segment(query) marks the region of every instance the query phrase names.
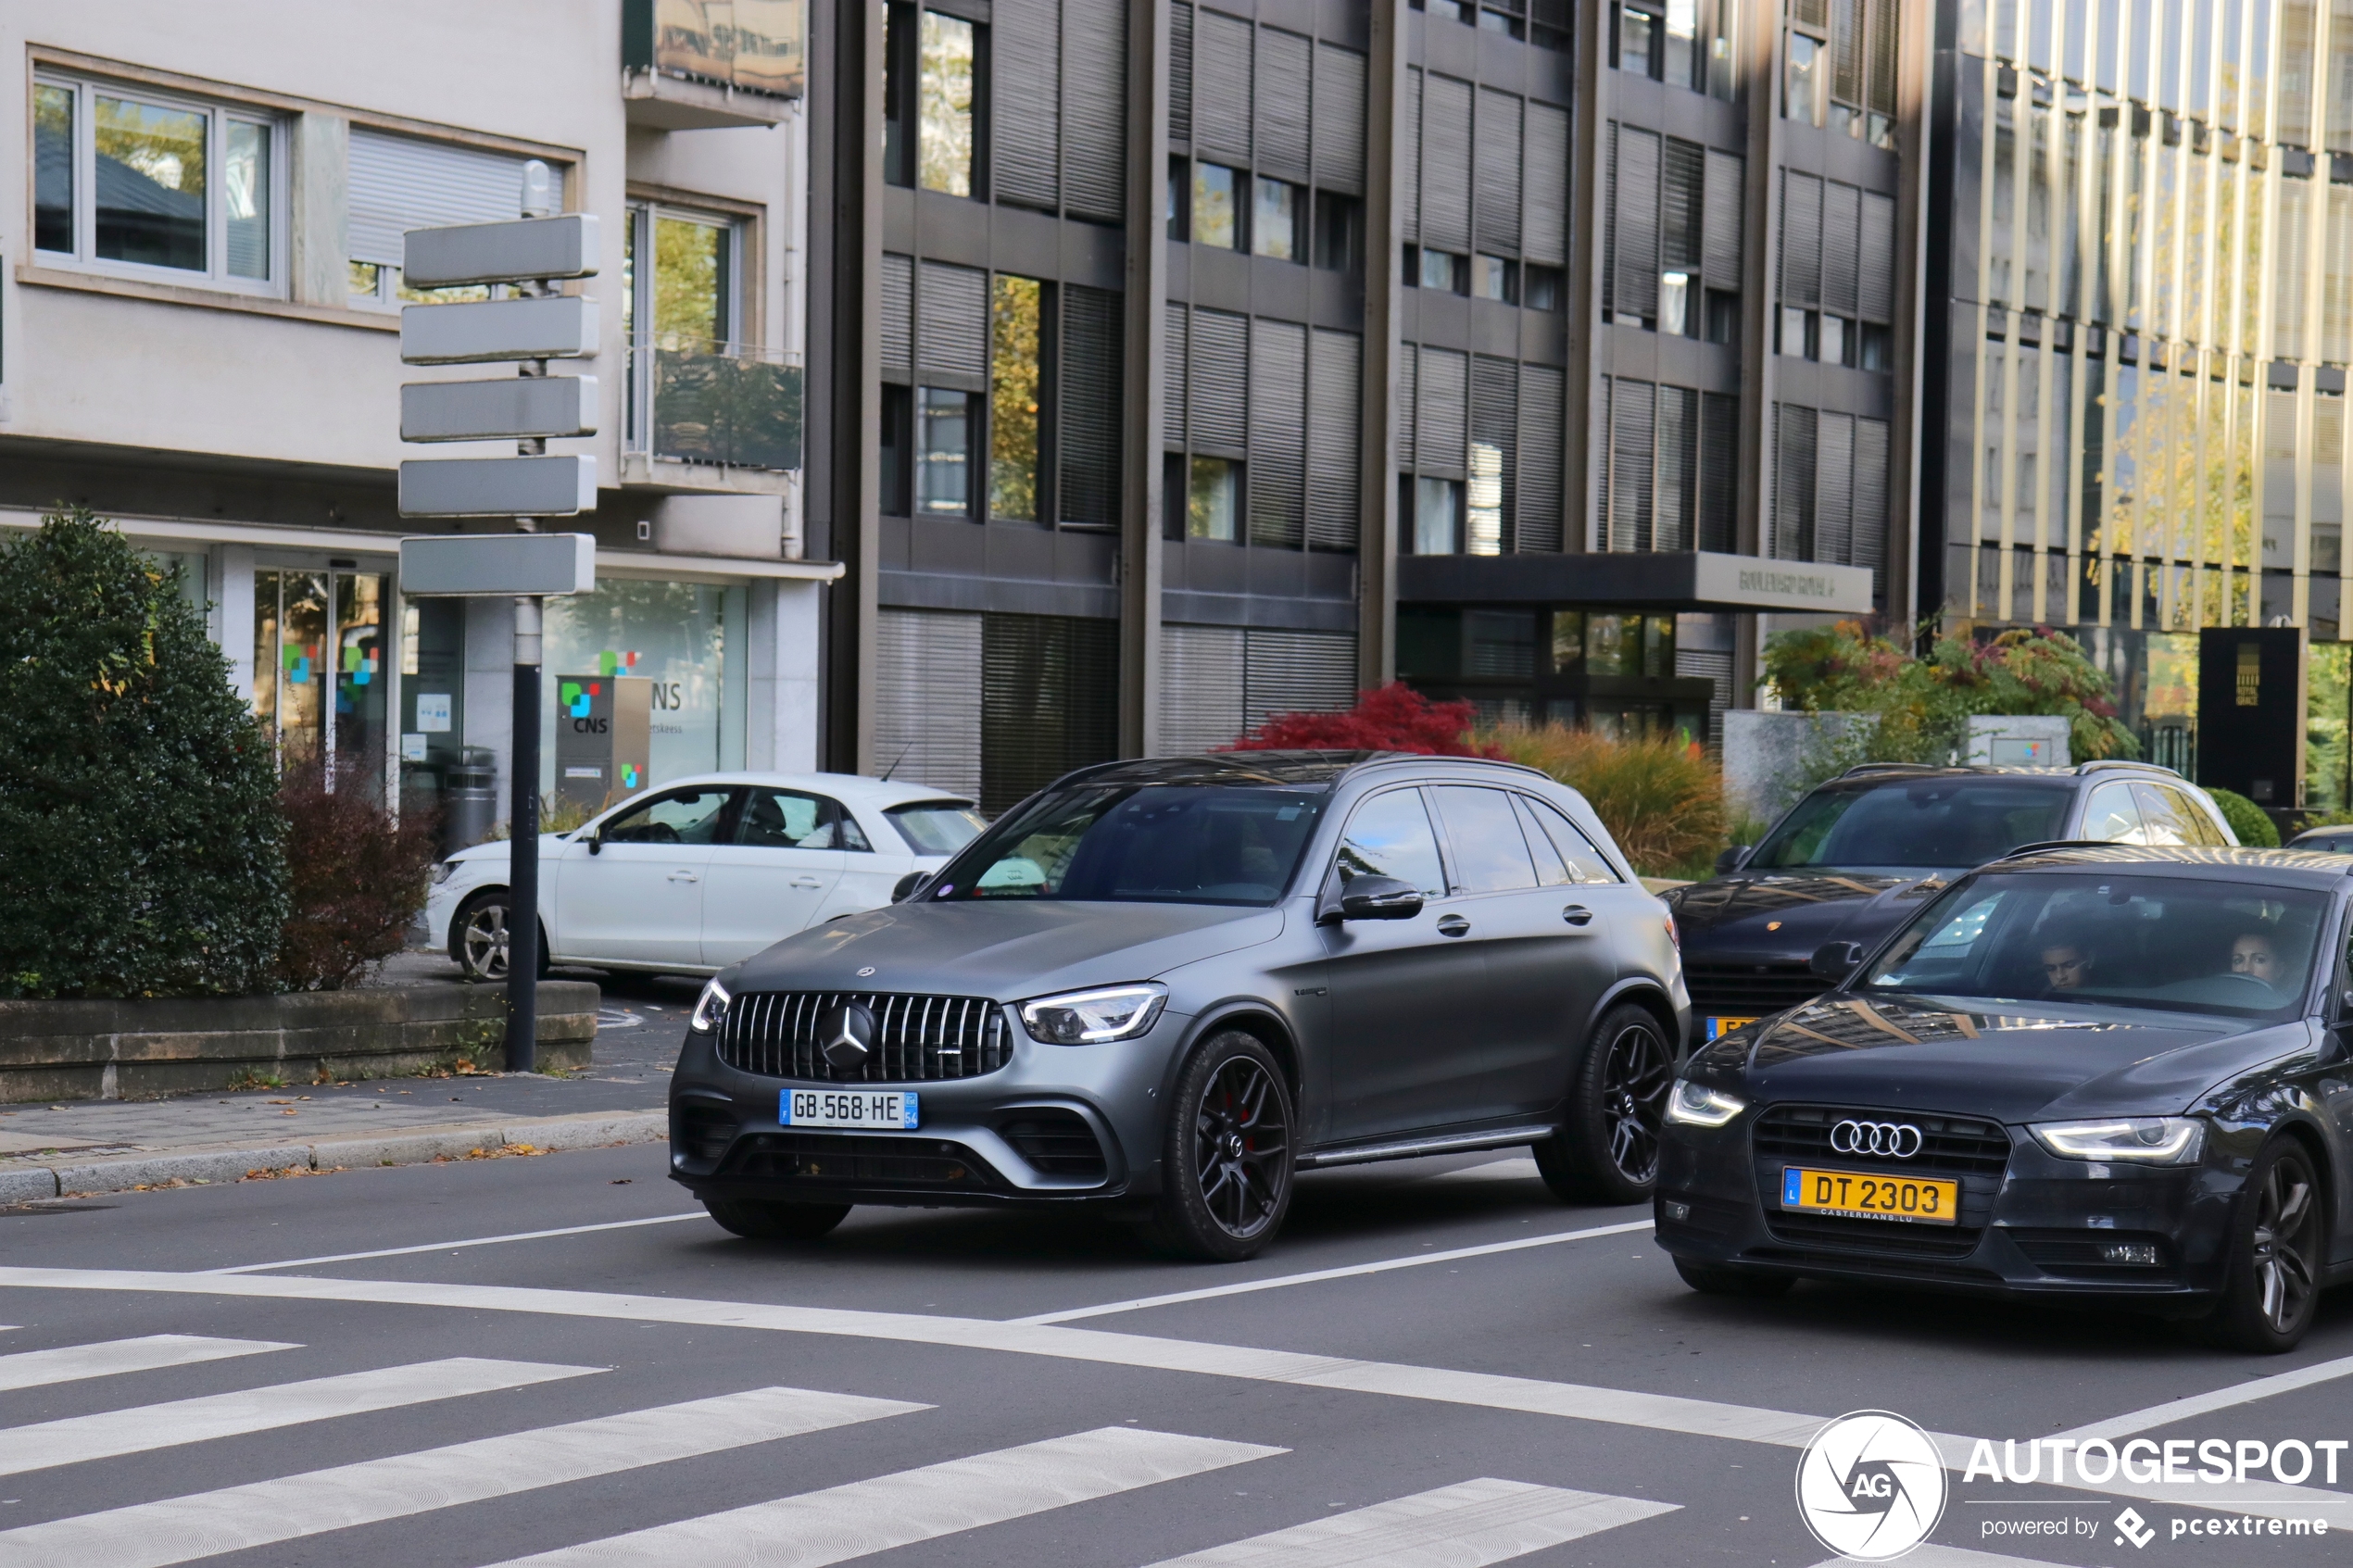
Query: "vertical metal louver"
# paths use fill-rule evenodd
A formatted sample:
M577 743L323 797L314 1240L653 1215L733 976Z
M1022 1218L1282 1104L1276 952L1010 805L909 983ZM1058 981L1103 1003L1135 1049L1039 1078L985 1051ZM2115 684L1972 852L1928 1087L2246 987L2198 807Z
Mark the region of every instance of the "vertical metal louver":
M1419 346L1416 383L1416 467L1424 471L1462 478L1466 470L1467 358L1462 352L1424 345Z
M1249 459L1246 470L1250 541L1257 545L1298 546L1304 541L1306 327L1294 323L1261 319L1252 323L1250 358Z
M1705 151L1700 144L1669 136L1665 142L1661 197L1660 264L1663 270L1694 271L1702 267L1705 226L1704 195Z
M1736 394L1701 394L1695 548L1705 551L1729 552L1737 548L1738 449L1738 399Z
M1432 73L1425 76L1422 112L1421 244L1430 248L1460 255L1470 252L1470 210L1472 185L1472 86L1466 82Z
M1472 452L1469 507L1473 514L1473 553L1484 553L1483 542L1478 537L1477 513L1491 506L1496 509L1492 545L1497 553L1514 548L1514 525L1518 501L1518 366L1512 360L1479 355L1473 357L1471 367L1470 437ZM1478 492L1492 489L1491 496Z
M1194 7L1185 0L1174 0L1170 9L1169 73L1169 117L1168 132L1171 140L1183 146L1190 144L1193 111L1194 37Z
M1858 250L1861 224L1861 192L1854 186L1831 181L1825 185L1821 226L1821 305L1825 310L1851 318L1856 312Z
M1247 317L1198 307L1192 314L1187 402L1192 445L1239 458L1246 449L1250 330Z
M1072 216L1114 224L1124 222L1126 184L1126 6L1118 0L1063 0L1063 196L1065 211Z
M1770 553L1776 559L1806 560L1812 558L1812 523L1815 499L1816 410L1793 405L1776 404L1774 413L1776 443L1773 520L1774 531Z
M1604 324L1609 323L1616 309L1617 264L1617 166L1621 127L1616 120L1607 123L1602 175L1603 192L1602 214L1603 234L1600 308Z
M1864 100L1865 53L1864 0L1832 0L1831 97L1838 103L1859 107Z
M1745 245L1744 221L1745 165L1743 157L1710 148L1706 151L1703 195L1703 269L1707 287L1736 292L1743 287L1743 265Z
M988 813L998 814L1072 769L1111 759L1118 754L1117 694L1118 639L1115 621L988 612L981 616L982 759L980 801Z
M984 377L988 371L988 273L979 270L925 261L919 266L919 364L922 369Z
M1656 469L1653 548L1663 551L1680 551L1692 549L1696 497L1697 422L1697 393L1690 389L1663 385L1658 390L1656 422Z
M1309 180L1309 102L1313 44L1308 37L1265 27L1258 34L1253 89L1254 148L1258 172L1301 182Z
M1338 712L1353 706L1358 696L1355 679L1355 638L1352 633L1252 628L1245 633L1244 715L1246 726L1253 729L1279 712Z
M1869 0L1869 82L1867 107L1873 112L1892 117L1896 112L1899 0Z
M1357 334L1319 329L1313 331L1310 345L1306 518L1308 545L1317 548L1352 549L1357 546L1361 501L1359 451L1362 397L1361 339Z
M1247 167L1252 157L1252 26L1247 21L1205 8L1197 10L1194 33L1194 150L1203 157L1227 159Z
M1654 496L1655 431L1656 389L1653 383L1615 378L1609 382L1610 453L1608 495L1609 550L1633 551L1650 548Z
M1399 136L1401 230L1404 244L1420 243L1421 138L1424 73L1420 67L1408 67L1405 73L1404 93L1397 112L1403 123Z
M1852 498L1852 548L1849 563L1873 571L1875 589L1885 560L1890 506L1889 486L1890 426L1887 421L1860 417L1856 420Z
M1315 47L1314 69L1314 178L1318 187L1361 195L1365 186L1367 62L1365 55L1324 42Z
M1658 226L1661 138L1658 133L1629 125L1618 126L1614 219L1616 245L1614 308L1618 314L1647 319L1656 316L1659 265Z
M1818 307L1822 230L1822 181L1817 177L1784 169L1778 296L1782 306Z
M1565 376L1561 369L1523 363L1519 368L1519 486L1514 546L1517 551L1558 552L1563 546L1563 437Z
M1526 146L1523 177L1522 255L1531 262L1554 266L1564 265L1567 251L1568 189L1568 114L1565 108L1532 100L1526 105Z
M1864 320L1883 324L1893 322L1894 305L1894 201L1891 196L1867 192L1861 197L1858 295L1859 313Z
M905 371L912 370L912 257L886 252L882 257L879 292L881 365L886 370Z
M1851 414L1825 411L1817 415L1816 478L1812 558L1822 563L1849 564L1852 553L1852 492L1856 420Z
M896 776L920 779L932 787L976 798L981 787L982 624L979 614L883 608L876 615L875 746L877 758L898 761Z
M1818 30L1826 30L1828 26L1830 0L1791 0L1790 10L1791 19L1799 24Z
M1124 374L1123 295L1117 292L1064 282L1060 288L1063 308L1058 456L1060 518L1066 521L1115 526L1120 514Z
M1060 207L1059 162L1063 137L1060 113L1062 75L1060 7L1055 0L1006 0L993 10L992 85L988 166L997 200L1052 210Z
M1417 467L1418 345L1403 342L1399 346L1397 365L1396 418L1398 435L1397 461L1402 470Z
M1164 629L1162 642L1161 751L1164 755L1192 755L1227 746L1245 733L1245 635L1239 627L1168 624Z
M1523 101L1518 95L1483 87L1478 90L1476 134L1476 236L1479 251L1516 256L1522 245L1522 194Z
M1169 302L1164 306L1164 340L1163 431L1164 446L1171 450L1182 450L1186 444L1186 415L1188 397L1187 307L1179 302Z

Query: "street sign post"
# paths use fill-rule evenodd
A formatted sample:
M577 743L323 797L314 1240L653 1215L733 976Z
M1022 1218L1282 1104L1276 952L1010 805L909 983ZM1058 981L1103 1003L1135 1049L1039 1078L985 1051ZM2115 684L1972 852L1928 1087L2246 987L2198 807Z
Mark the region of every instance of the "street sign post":
M512 596L514 606L513 729L508 927L508 1069L530 1072L535 1065L536 985L539 964L537 796L544 597L594 589L594 535L537 535L535 520L594 510L597 477L594 455L547 453L547 439L595 434L597 391L593 377L550 378L548 360L591 358L598 350L596 301L555 291L557 282L597 272L598 220L588 213L550 216L552 182L546 166L534 159L525 169L522 220L409 231L404 239L404 282L418 289L501 283L512 292L505 298L404 307L401 324L402 360L414 364L517 363L517 380L412 383L402 388L402 439L417 443L515 438L517 457L403 461L399 469L399 511L406 517L512 516L516 534L424 536L401 542L402 587L406 594Z

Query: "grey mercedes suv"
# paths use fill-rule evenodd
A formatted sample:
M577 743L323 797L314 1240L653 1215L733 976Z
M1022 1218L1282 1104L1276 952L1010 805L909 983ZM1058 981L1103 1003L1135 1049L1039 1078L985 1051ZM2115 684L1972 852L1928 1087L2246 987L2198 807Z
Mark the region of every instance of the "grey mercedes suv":
M1566 1200L1645 1201L1656 1178L1659 1131L1689 1010L1670 916L1639 882L1583 798L1532 770L1493 761L1356 752L1260 752L1111 763L1072 773L1013 809L900 903L801 932L714 978L698 1002L673 1085L672 1172L729 1231L761 1239L822 1236L857 1204L1092 1204L1142 1221L1168 1251L1215 1261L1252 1257L1280 1229L1298 1170L1452 1151L1530 1145L1545 1181Z

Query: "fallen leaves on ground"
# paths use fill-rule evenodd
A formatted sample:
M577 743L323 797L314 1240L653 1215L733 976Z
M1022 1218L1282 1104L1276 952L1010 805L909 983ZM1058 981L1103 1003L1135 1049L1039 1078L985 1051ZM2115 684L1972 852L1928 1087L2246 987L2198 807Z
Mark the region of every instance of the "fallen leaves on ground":
M247 1181L284 1179L343 1172L346 1168L339 1166L314 1169L305 1165L290 1165L283 1168L260 1168L249 1171L239 1180Z

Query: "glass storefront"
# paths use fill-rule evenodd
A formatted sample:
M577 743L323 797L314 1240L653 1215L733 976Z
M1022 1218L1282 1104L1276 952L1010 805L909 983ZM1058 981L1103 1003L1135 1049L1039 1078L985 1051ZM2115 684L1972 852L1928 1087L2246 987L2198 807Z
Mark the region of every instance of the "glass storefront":
M262 569L255 578L254 702L256 714L285 768L323 767L337 786L382 793L387 743L384 635L388 583L384 573L335 569Z
M546 601L541 782L543 794L556 790L557 683L573 675L649 681L648 785L740 763L743 747L743 682L727 680L727 637L742 635L746 592L741 586L605 578L593 594Z
M1583 607L1403 605L1399 608L1397 651L1399 677L1432 697L1465 698L1476 703L1483 721L1563 723L1621 738L1675 737L1688 744L1707 742L1712 685L1706 679L1684 678L1678 672L1676 613Z

